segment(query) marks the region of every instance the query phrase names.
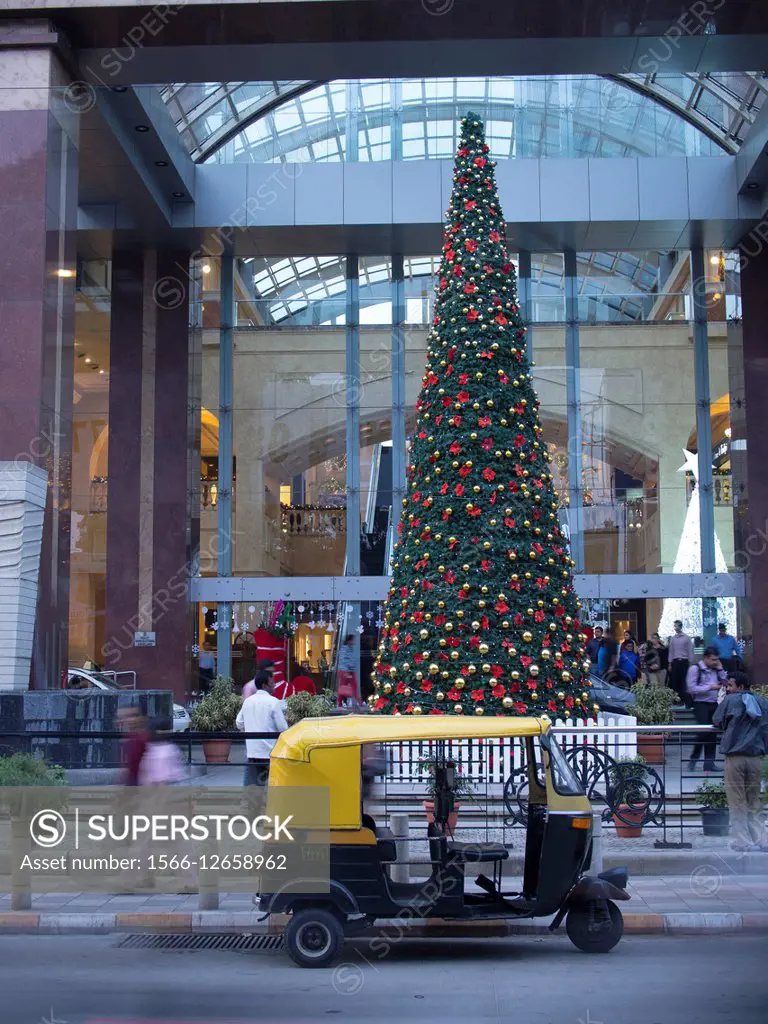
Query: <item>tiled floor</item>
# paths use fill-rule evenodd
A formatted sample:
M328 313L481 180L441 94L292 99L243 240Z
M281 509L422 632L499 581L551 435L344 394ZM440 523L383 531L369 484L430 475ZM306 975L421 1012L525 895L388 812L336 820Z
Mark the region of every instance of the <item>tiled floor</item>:
M623 907L624 912L686 913L694 912L733 913L768 912L768 876L725 875L710 866L702 866L686 876L657 876L639 877L630 881L629 888L632 900ZM190 913L199 910L197 895L116 895L87 893L83 894L46 894L33 897L33 911L47 913L105 913L147 912L164 913L173 912ZM250 894L223 894L220 898L220 909L224 911L249 911L254 910ZM0 911L10 909L10 896L4 895L0 897Z

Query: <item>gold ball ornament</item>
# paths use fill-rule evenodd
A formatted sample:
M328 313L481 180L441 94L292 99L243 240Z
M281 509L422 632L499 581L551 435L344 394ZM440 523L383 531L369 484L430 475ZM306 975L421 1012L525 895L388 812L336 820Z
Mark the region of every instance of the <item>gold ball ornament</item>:
M480 716L484 715L484 708L479 705L475 707L475 712L474 712L476 716Z
M391 683L387 682L383 685L383 689L386 694L390 694L391 693L393 688Z
M437 674L439 671L439 667L437 663L430 663L428 670L430 674Z
M445 693L441 691L439 691L435 694L435 698L437 702L443 702L445 698Z
M489 651L489 644L481 642L478 649L481 654L487 654Z
M534 637L530 631L525 631L522 635L523 642L530 643Z
M564 682L568 682L570 681L572 677L570 672L566 670L561 673L561 678Z
M397 673L397 669L395 666L391 666L388 671L389 676L392 678L396 677Z
M413 714L415 715L419 715L423 714L421 706L417 705L413 707Z
M540 674L540 669L538 665L532 664L529 668L529 672L531 676L536 677Z
M513 698L509 696L505 696L502 700L502 706L506 709L510 709L514 706L514 702Z
M453 708L454 713L458 715L464 714L463 713L463 706L460 704L455 704Z

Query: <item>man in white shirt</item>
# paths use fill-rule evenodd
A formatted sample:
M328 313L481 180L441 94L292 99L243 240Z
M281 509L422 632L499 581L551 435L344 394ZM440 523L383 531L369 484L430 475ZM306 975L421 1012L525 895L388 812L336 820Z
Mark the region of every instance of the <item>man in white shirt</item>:
M265 672L258 672L254 678L255 692L244 701L236 720L237 729L249 733L280 733L289 727L283 713L281 702L271 694L272 685L271 676ZM267 785L268 779L270 753L277 739L246 739L247 764L245 772L244 785Z

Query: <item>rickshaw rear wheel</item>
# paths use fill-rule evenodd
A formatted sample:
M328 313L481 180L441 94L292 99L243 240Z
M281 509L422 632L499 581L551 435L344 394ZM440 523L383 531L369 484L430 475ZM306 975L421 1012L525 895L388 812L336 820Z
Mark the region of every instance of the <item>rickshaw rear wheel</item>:
M623 934L624 923L621 911L611 900L603 903L593 902L576 905L569 910L566 919L566 931L573 944L580 950L586 953L596 954L607 953L617 945Z
M344 931L342 921L333 911L322 908L308 908L295 912L291 917L285 930L285 946L289 956L300 967L319 968L329 966L340 952L344 939Z

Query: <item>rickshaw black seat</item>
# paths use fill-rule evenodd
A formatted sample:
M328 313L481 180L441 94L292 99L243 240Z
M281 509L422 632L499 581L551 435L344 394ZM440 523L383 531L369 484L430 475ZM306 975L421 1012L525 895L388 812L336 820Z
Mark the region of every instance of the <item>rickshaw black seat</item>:
M384 827L377 827L377 847L379 858L382 863L394 863L397 859L397 846L394 834L391 829Z
M450 842L447 847L448 856L453 857L463 862L482 862L507 860L509 856L509 849L501 844L497 843L472 843Z

